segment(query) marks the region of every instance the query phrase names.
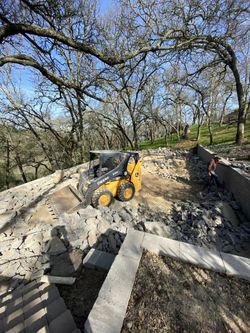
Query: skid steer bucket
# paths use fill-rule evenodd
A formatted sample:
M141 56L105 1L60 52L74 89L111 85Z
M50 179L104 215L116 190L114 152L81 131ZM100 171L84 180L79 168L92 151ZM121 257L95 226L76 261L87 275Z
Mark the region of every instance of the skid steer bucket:
M69 214L80 209L85 207L84 202L82 201L80 193L73 187L73 186L69 185L57 191L52 194L51 195L49 199L52 204L54 209L58 215L65 212Z

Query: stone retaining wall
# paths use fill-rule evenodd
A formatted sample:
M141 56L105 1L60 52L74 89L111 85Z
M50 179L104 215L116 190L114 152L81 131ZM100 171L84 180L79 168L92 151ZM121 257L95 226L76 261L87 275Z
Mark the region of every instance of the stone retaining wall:
M229 166L227 167L219 164L216 171L220 178L225 184L225 186L229 191L233 193L235 199L240 205L242 210L250 222L250 180L243 175L238 169ZM198 145L197 152L200 158L206 162L209 162L212 157L214 153L200 145ZM228 160L222 159L222 161L229 164Z

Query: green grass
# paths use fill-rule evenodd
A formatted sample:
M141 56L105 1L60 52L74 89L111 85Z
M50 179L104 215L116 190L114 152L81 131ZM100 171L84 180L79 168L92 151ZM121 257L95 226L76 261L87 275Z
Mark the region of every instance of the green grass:
M178 143L178 140L176 134L175 136L174 134L172 139L167 139L167 143L165 140L165 138L161 138L157 139L152 143L151 141L144 141L144 142L140 144L140 149L153 149L161 147L165 147L166 145L173 144L171 145Z
M157 139L152 143L149 141L145 141L140 144L140 149L153 149L161 147L189 148L190 148L196 145L197 125L193 125L190 130L190 139L188 140L180 139L178 142L177 135L173 135L172 138L168 138L166 142L164 138ZM212 126L213 138L213 145L222 144L231 144L235 143L236 130L237 130L236 124L228 125L222 125L220 128L219 124L215 124ZM209 138L209 132L207 126L202 126L200 130L200 138L199 143L203 145L208 146L210 141ZM245 139L244 143L250 143L250 121L248 121L245 126Z

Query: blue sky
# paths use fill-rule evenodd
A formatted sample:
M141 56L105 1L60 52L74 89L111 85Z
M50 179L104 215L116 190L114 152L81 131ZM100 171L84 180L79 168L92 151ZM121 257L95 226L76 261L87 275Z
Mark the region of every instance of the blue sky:
M100 0L100 9L102 13L106 13L104 12L106 11L111 7L112 7L113 4L117 2L114 0Z
M13 70L14 75L20 80L21 77L21 81L22 87L24 91L29 97L33 97L34 93L34 77L31 72L37 72L29 67L26 67L15 65ZM105 14L116 2L117 4L117 0L99 0L100 6L100 13Z

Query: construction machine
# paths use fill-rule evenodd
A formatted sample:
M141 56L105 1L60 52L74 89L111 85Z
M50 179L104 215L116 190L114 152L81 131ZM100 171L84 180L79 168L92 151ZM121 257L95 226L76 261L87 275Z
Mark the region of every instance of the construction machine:
M70 213L80 208L83 208L90 204L95 207L102 206L109 206L113 201L115 197L121 201L128 201L132 199L135 193L141 190L141 168L142 162L138 152L126 152L102 150L100 151L90 151L89 168L80 174L77 189L70 185L65 187L51 195L51 200L58 213L65 212Z

